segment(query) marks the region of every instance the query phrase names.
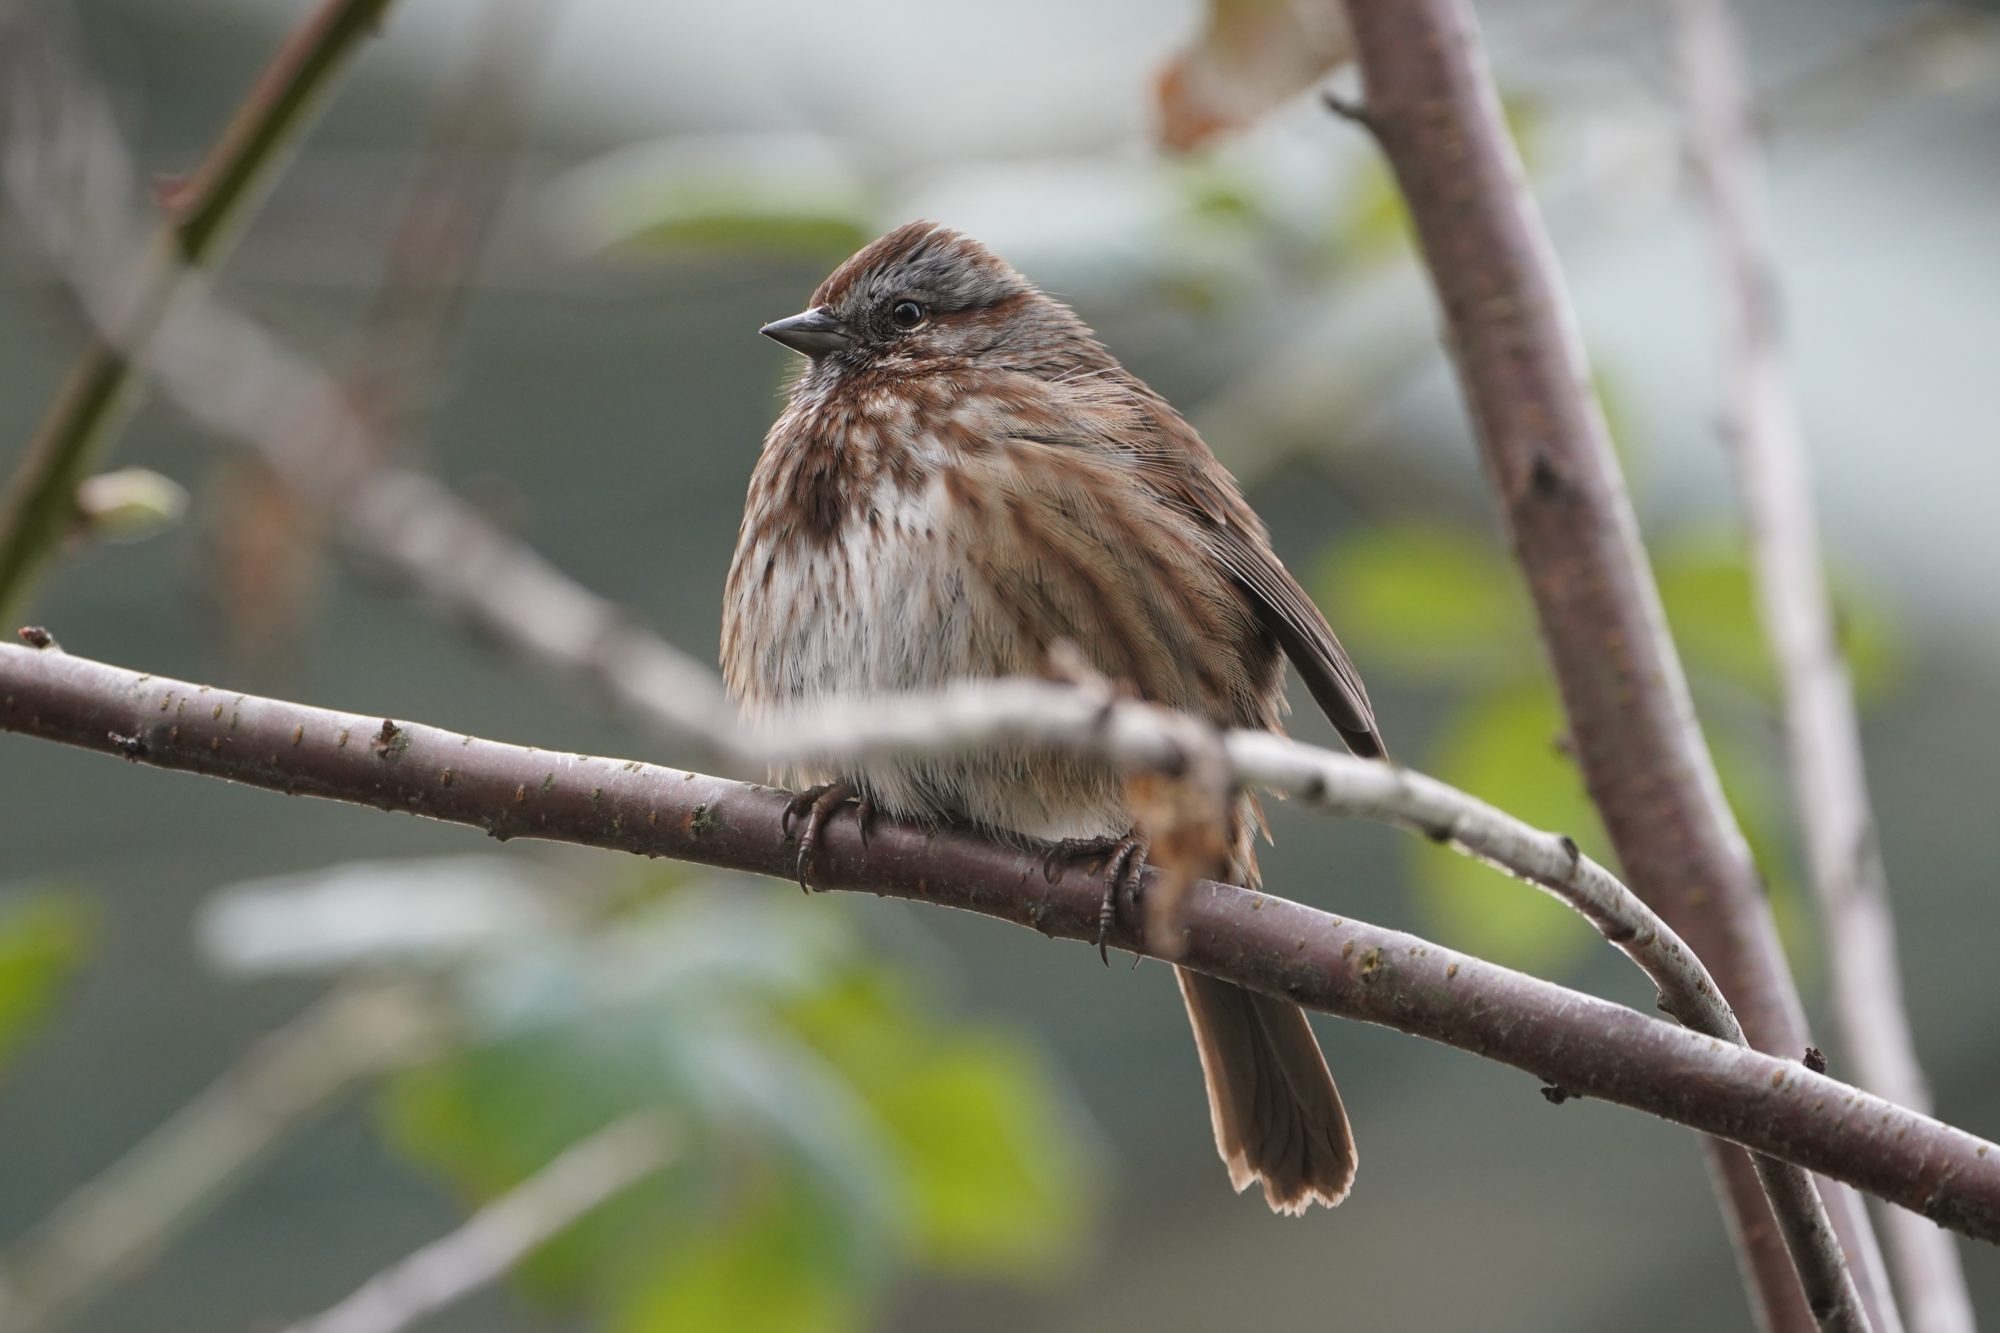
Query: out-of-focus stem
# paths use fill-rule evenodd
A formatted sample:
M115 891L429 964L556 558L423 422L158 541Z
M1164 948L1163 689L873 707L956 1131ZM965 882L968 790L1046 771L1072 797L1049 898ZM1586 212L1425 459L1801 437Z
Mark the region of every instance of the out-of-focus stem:
M1862 1086L1907 1106L1928 1110L1930 1101L1905 1010L1889 899L1866 783L1858 721L1849 674L1839 648L1815 513L1808 454L1785 364L1775 271L1738 22L1728 0L1679 0L1676 13L1694 166L1721 281L1729 425L1743 495L1762 620L1780 677L1795 805L1833 956L1832 979L1843 1049ZM1916 1333L1971 1333L1975 1320L1954 1240L1923 1217L1892 1209L1882 1218L1902 1300Z
M0 503L0 619L24 601L32 582L76 520L76 490L95 465L118 422L132 385L131 362L167 305L183 268L211 264L257 201L261 186L299 135L326 89L365 37L377 29L391 0L324 0L278 51L193 176L162 191L169 217L139 273L117 338L96 335L71 371L30 444Z
M38 1333L56 1327L152 1259L290 1135L330 1110L369 1077L421 1058L436 1047L442 1033L430 1008L408 989L384 985L343 987L253 1048L244 1058L99 1176L65 1201L0 1263L0 1333Z
M1357 117L1376 135L1405 199L1440 302L1461 388L1513 549L1532 596L1582 773L1634 890L1681 934L1713 973L1756 1048L1795 1055L1808 1043L1804 1015L1750 853L1725 801L1701 732L1605 425L1550 240L1526 184L1467 0L1346 0L1367 98ZM1777 1225L1749 1159L1719 1144L1713 1148L1735 1237L1764 1327L1784 1333L1819 1326L1827 1312L1807 1307L1796 1271L1815 1259L1787 1245L1810 1231L1797 1216ZM1866 1212L1844 1191L1830 1190L1826 1202L1871 1322L1884 1333L1901 1327L1878 1275L1879 1257Z

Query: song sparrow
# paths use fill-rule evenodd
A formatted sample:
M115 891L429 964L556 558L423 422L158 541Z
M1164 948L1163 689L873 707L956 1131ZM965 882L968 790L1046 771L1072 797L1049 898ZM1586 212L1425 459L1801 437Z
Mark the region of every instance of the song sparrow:
M721 658L729 691L752 716L834 695L930 688L958 679L1042 673L1054 644L1073 643L1098 670L1148 699L1229 725L1277 729L1284 709L1282 651L1353 751L1383 754L1370 705L1355 671L1316 606L1282 565L1232 478L1175 409L1120 365L1076 316L970 237L921 221L884 235L844 263L815 291L810 308L761 331L809 358L757 460L727 587ZM1294 1213L1347 1194L1356 1156L1342 1103L1303 1012L1293 1004L1177 968L1206 1079L1215 1138L1238 1191L1259 1179L1273 1209ZM778 774L795 785L813 784L802 853L830 813L850 797L897 815L1056 839L1119 837L1133 826L1120 779L1106 767L1040 750L871 765L863 772ZM1228 875L1253 885L1258 811L1246 797L1235 805Z

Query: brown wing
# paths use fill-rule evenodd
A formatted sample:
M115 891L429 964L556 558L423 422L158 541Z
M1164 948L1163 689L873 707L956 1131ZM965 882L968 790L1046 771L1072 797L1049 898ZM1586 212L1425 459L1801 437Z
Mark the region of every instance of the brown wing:
M1211 549L1249 599L1258 621L1272 634L1300 674L1313 698L1355 755L1374 758L1387 757L1371 706L1359 674L1317 607L1260 536L1246 532L1226 520L1214 527Z
M1163 499L1198 522L1211 554L1243 594L1259 624L1270 633L1304 679L1310 693L1351 750L1362 757L1387 757L1371 705L1356 669L1316 605L1272 551L1265 530L1229 475L1188 422L1146 385L1114 363L1058 387L1070 407L1052 443L1120 453Z

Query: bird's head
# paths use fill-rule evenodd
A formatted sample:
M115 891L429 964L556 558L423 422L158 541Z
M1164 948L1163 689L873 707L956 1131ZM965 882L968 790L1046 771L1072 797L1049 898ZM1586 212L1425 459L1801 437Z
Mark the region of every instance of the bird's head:
M763 326L761 333L812 359L811 376L863 373L916 374L993 365L1033 371L1050 362L1063 363L1100 349L1070 310L1040 292L1012 267L974 239L935 223L920 221L904 225L868 245L847 260L821 284L805 312Z

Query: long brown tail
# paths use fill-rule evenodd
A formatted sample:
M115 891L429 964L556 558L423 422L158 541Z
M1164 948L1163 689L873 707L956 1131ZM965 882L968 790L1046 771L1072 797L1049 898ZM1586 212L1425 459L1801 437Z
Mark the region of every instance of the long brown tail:
M1342 1102L1304 1012L1296 1005L1177 967L1176 974L1187 1008L1205 1077L1217 1147L1238 1192L1260 1179L1272 1210L1297 1215L1315 1202L1336 1206L1347 1195L1356 1173L1356 1149Z

